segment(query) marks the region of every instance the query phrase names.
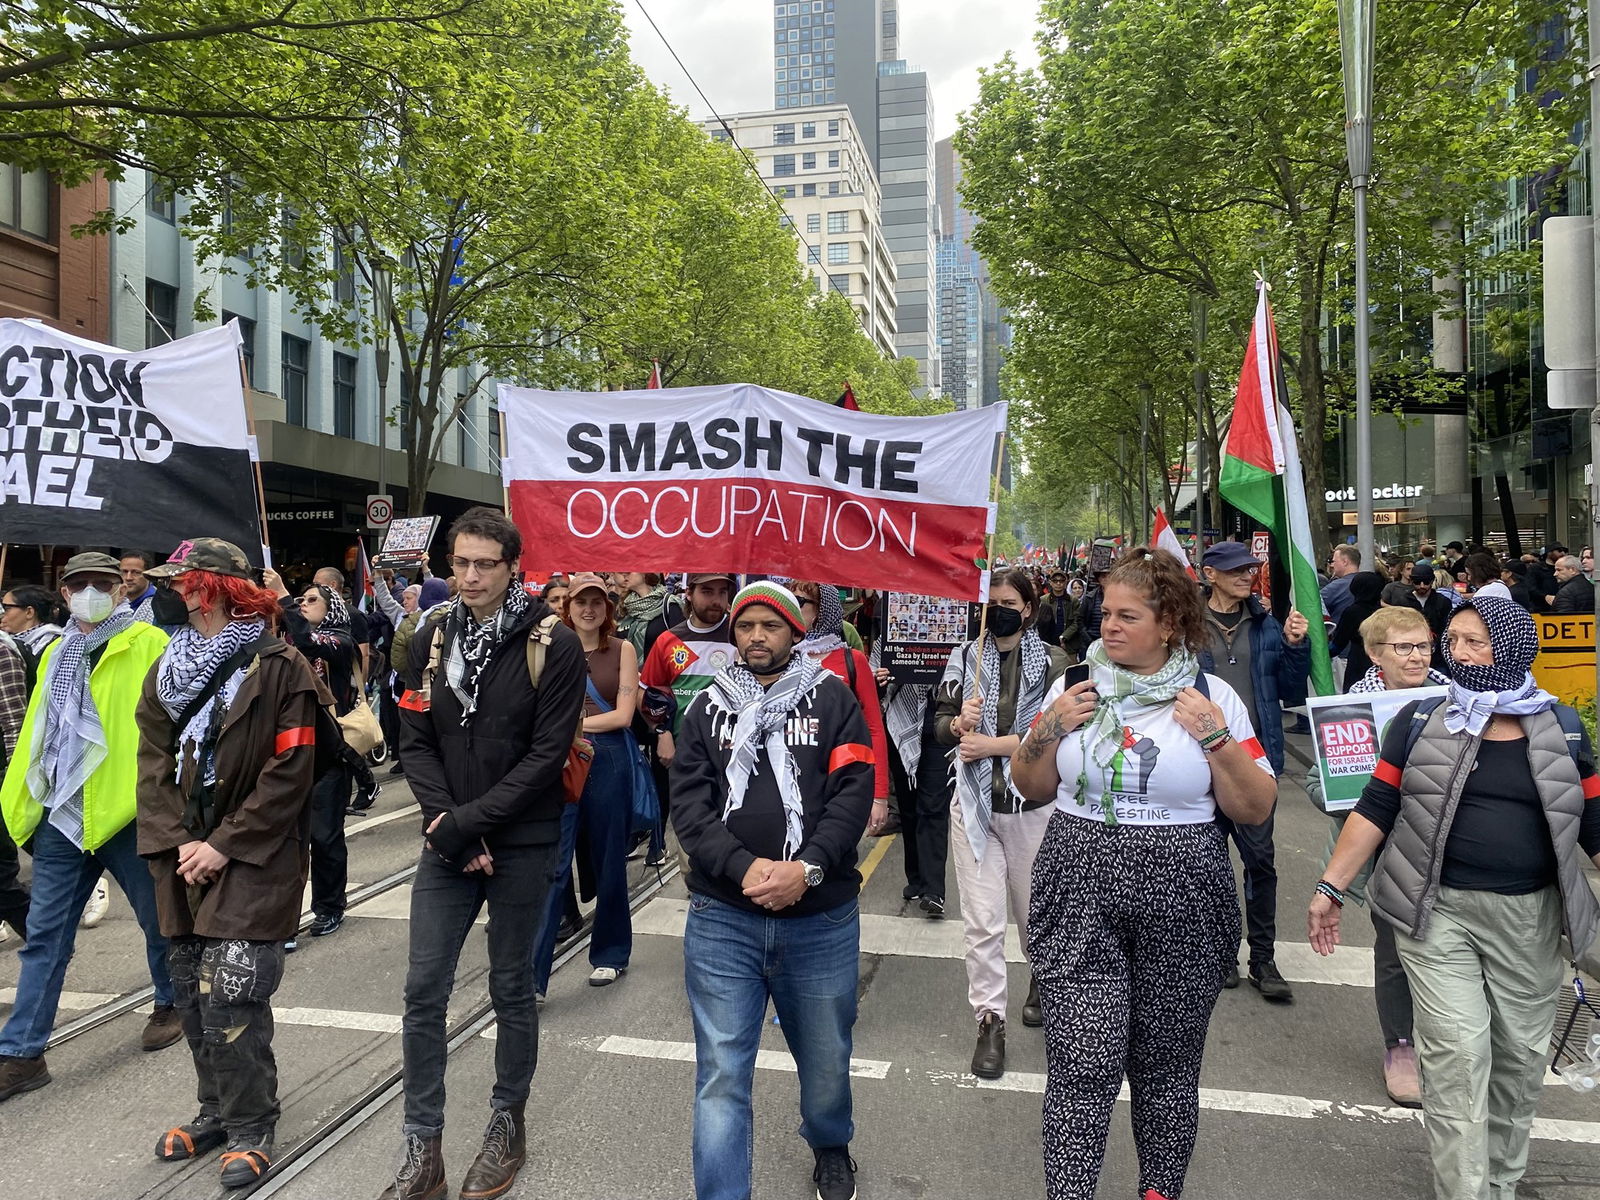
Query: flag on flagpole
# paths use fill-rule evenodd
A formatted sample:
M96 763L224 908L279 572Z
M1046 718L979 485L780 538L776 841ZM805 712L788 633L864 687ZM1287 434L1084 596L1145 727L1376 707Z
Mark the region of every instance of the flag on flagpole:
M1311 680L1318 695L1335 692L1313 554L1311 532L1294 423L1282 398L1282 381L1275 328L1266 288L1258 284L1258 304L1243 364L1231 423L1223 451L1219 488L1224 499L1262 523L1270 531L1290 577L1293 607L1308 618L1311 649Z
M1180 561L1191 578L1196 578L1196 572L1178 537L1170 525L1164 512L1159 508L1154 511L1154 518L1152 528L1152 543L1155 548L1166 551Z
M373 576L363 537L358 536L357 541L358 548L357 579L354 594L357 599L357 608L364 613L369 612L373 606Z
M651 361L652 366L648 380L645 386L646 390L662 388L662 384L659 360L653 358Z
M844 385L844 390L835 402L835 406L854 412L861 411L855 398L850 384L847 380Z

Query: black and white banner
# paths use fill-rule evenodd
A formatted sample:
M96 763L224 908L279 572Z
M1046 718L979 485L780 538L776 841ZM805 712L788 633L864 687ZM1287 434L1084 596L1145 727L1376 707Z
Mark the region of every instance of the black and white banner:
M165 552L189 537L216 536L235 542L254 559L261 535L239 361L239 336L235 325L209 330L148 350L130 351L75 338L32 320L0 319L0 541L47 544L94 544Z

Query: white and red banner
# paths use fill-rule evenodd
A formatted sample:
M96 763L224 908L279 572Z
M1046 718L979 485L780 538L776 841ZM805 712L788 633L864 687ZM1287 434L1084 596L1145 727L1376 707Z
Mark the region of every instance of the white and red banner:
M996 440L1006 426L1006 405L936 416L903 417L854 412L789 393L743 384L712 387L610 392L551 392L502 385L499 394L508 432L503 469L513 517L525 537L525 569L729 571L791 576L845 585L968 599L981 596Z

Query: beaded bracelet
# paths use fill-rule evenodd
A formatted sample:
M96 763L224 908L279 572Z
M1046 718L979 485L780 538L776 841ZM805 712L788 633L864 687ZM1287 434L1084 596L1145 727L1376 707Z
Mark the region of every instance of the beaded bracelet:
M1331 900L1335 905L1341 908L1344 906L1344 893L1325 879L1321 879L1317 883L1315 889L1316 893L1324 896Z

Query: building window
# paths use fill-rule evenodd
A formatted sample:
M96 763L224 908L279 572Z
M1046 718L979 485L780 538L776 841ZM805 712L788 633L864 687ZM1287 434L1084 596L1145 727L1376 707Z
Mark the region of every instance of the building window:
M306 256L306 248L303 242L296 236L294 228L300 217L299 211L289 206L283 206L280 216L280 235L282 240L285 265L294 270L304 269Z
M809 213L806 219L806 231L809 233L818 233L821 229L821 216L817 213Z
M791 176L796 173L795 162L795 155L791 154L773 156L773 176Z
M337 437L355 438L357 358L336 352L333 356L333 386L334 432Z
M335 234L333 252L335 273L334 296L336 301L346 304L353 304L356 298L355 261L354 249L343 235Z
M487 416L486 426L490 448L494 460L490 465L495 471L499 471L499 461L502 456L500 433L500 422L498 404L491 401Z
M14 165L0 164L0 226L43 240L50 239L50 182L48 174L43 170L24 172Z
M469 442L469 427L470 413L468 408L460 403L464 398L458 394L457 400L460 410L457 420L458 462L463 468L471 465L471 448Z
M241 340L240 352L243 360L247 383L253 388L255 384L255 356L256 322L252 319L243 317L237 314L223 311L221 315L224 324L231 320L237 321Z
M792 145L795 140L795 127L793 123L774 125L774 143L778 145Z
M147 210L152 217L168 224L175 224L175 196L171 188L158 180L151 179L147 191Z
M774 194L779 198L792 198L796 195L794 186L778 186L773 189Z
M163 345L176 338L177 312L177 288L147 278L145 294L146 326L145 344L147 348Z
M832 289L846 295L851 294L851 277L847 274L830 274L829 278Z
M839 151L828 151L827 165L831 169L839 169L841 162L841 156Z
M285 333L282 337L282 353L280 389L285 405L285 419L289 424L305 427L307 423L307 407L309 344L307 340Z
M827 228L829 234L840 234L849 232L849 213L845 211L833 211L828 213L828 221Z
M850 263L850 247L848 243L829 243L827 250L827 260L829 265L844 265Z
M815 153L807 153L802 156L802 169L809 171L817 169L817 157Z
M802 138L816 138L816 124L813 122L807 122L802 124Z
M836 196L840 194L840 183L837 181L831 181L828 185L828 189L827 194L831 196Z
M817 195L817 185L813 183L802 184L802 195L813 197Z
M836 137L840 136L840 120L830 120L828 123L828 137Z

